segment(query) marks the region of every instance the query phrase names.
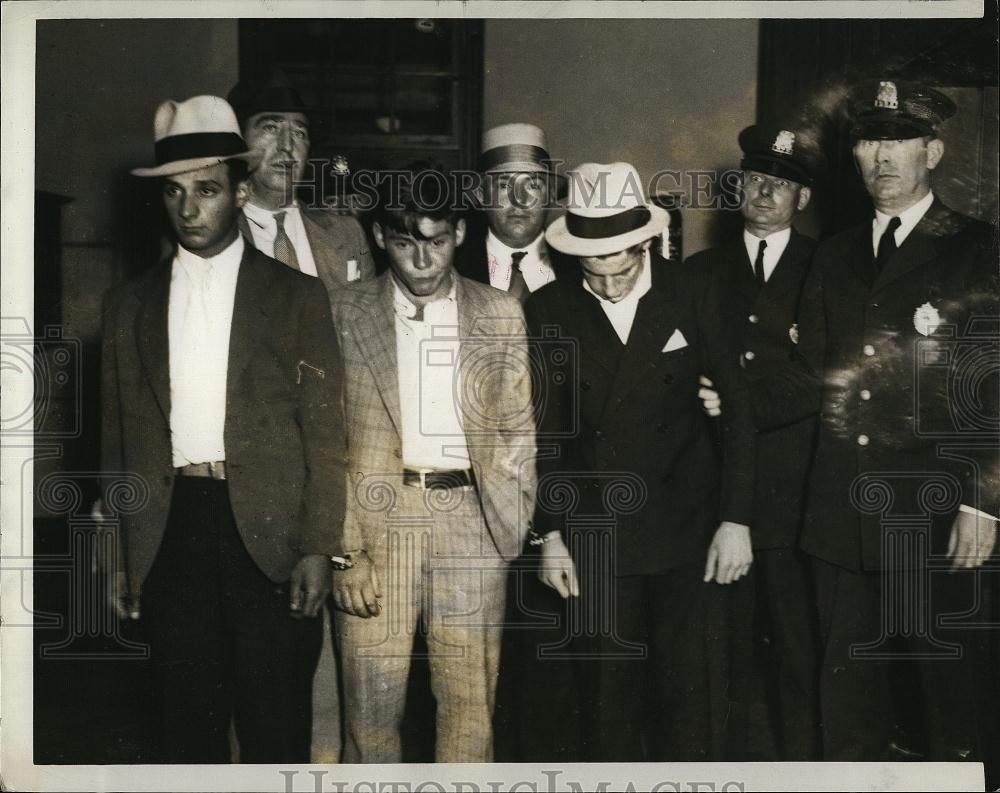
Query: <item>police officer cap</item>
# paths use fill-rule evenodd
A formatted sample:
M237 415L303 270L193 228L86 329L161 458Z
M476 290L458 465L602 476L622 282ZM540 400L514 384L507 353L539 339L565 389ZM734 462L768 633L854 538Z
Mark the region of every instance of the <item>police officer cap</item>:
M779 125L766 123L747 127L739 134L739 144L743 154L741 168L788 179L804 186L811 186L821 166L820 156L804 145L800 134Z
M919 84L900 80L876 79L859 83L849 92L848 109L852 124L851 135L854 139L880 140L917 138L927 135L936 136L939 125L955 114L957 108L953 101L940 92Z

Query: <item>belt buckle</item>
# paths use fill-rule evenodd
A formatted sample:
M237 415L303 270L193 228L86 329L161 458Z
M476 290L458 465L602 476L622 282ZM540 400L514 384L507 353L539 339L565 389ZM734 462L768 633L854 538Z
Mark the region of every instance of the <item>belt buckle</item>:
M223 478L223 470L218 461L209 461L207 464L210 478L214 480L219 480Z

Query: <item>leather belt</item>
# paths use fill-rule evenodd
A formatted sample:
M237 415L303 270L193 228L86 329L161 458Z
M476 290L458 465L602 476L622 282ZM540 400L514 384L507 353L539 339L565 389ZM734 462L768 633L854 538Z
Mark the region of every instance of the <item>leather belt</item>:
M423 489L440 488L475 487L477 483L473 469L464 469L421 471L406 469L403 474L403 484L407 486L416 487Z
M214 461L210 462L191 464L174 469L177 476L184 476L210 478L217 480L226 480L225 461Z

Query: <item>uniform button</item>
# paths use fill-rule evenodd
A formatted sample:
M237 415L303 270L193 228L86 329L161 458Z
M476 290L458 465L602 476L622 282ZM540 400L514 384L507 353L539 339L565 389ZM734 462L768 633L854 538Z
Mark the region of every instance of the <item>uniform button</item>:
M871 394L870 390L866 389L862 389L860 392L860 397L863 401L867 401L871 399Z
M587 381L583 381L580 385L581 390L585 391L589 391L591 387L591 384Z
M660 423L657 428L661 433L666 432L669 430L669 425L665 423Z
M875 355L875 348L871 344L866 344L863 348L863 352L865 356L869 356L870 357Z
M752 324L756 324L759 322L759 318L756 314L752 314L748 316L748 321Z
M745 359L749 361L755 360L754 359L756 354L752 351L746 351L744 355Z
M603 431L599 429L598 429L594 431L595 437L599 438L599 439L604 437Z
M880 306L880 304L876 302L872 302L874 303L871 303L871 308L874 309L878 309Z
M860 434L857 438L857 444L860 446L868 446L870 439L866 434Z

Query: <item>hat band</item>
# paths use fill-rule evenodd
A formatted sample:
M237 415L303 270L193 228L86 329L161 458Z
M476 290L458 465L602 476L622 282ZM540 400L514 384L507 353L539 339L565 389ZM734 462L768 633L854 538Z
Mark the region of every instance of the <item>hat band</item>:
M236 133L226 132L212 132L210 133L191 133L166 137L155 143L155 157L157 165L178 161L208 157L218 157L222 158L247 153L247 147L242 137Z
M645 207L639 206L614 215L602 217L583 217L568 211L566 215L566 228L575 237L586 239L603 239L619 236L641 228L651 220L651 212Z
M740 163L741 169L756 171L781 178L789 179L805 186L811 186L814 179L805 167L787 157L783 158L779 155L771 156L760 154L746 155Z
M487 171L503 163L522 162L548 163L550 159L548 153L544 148L527 144L510 144L489 149L481 154L479 162L479 171Z

